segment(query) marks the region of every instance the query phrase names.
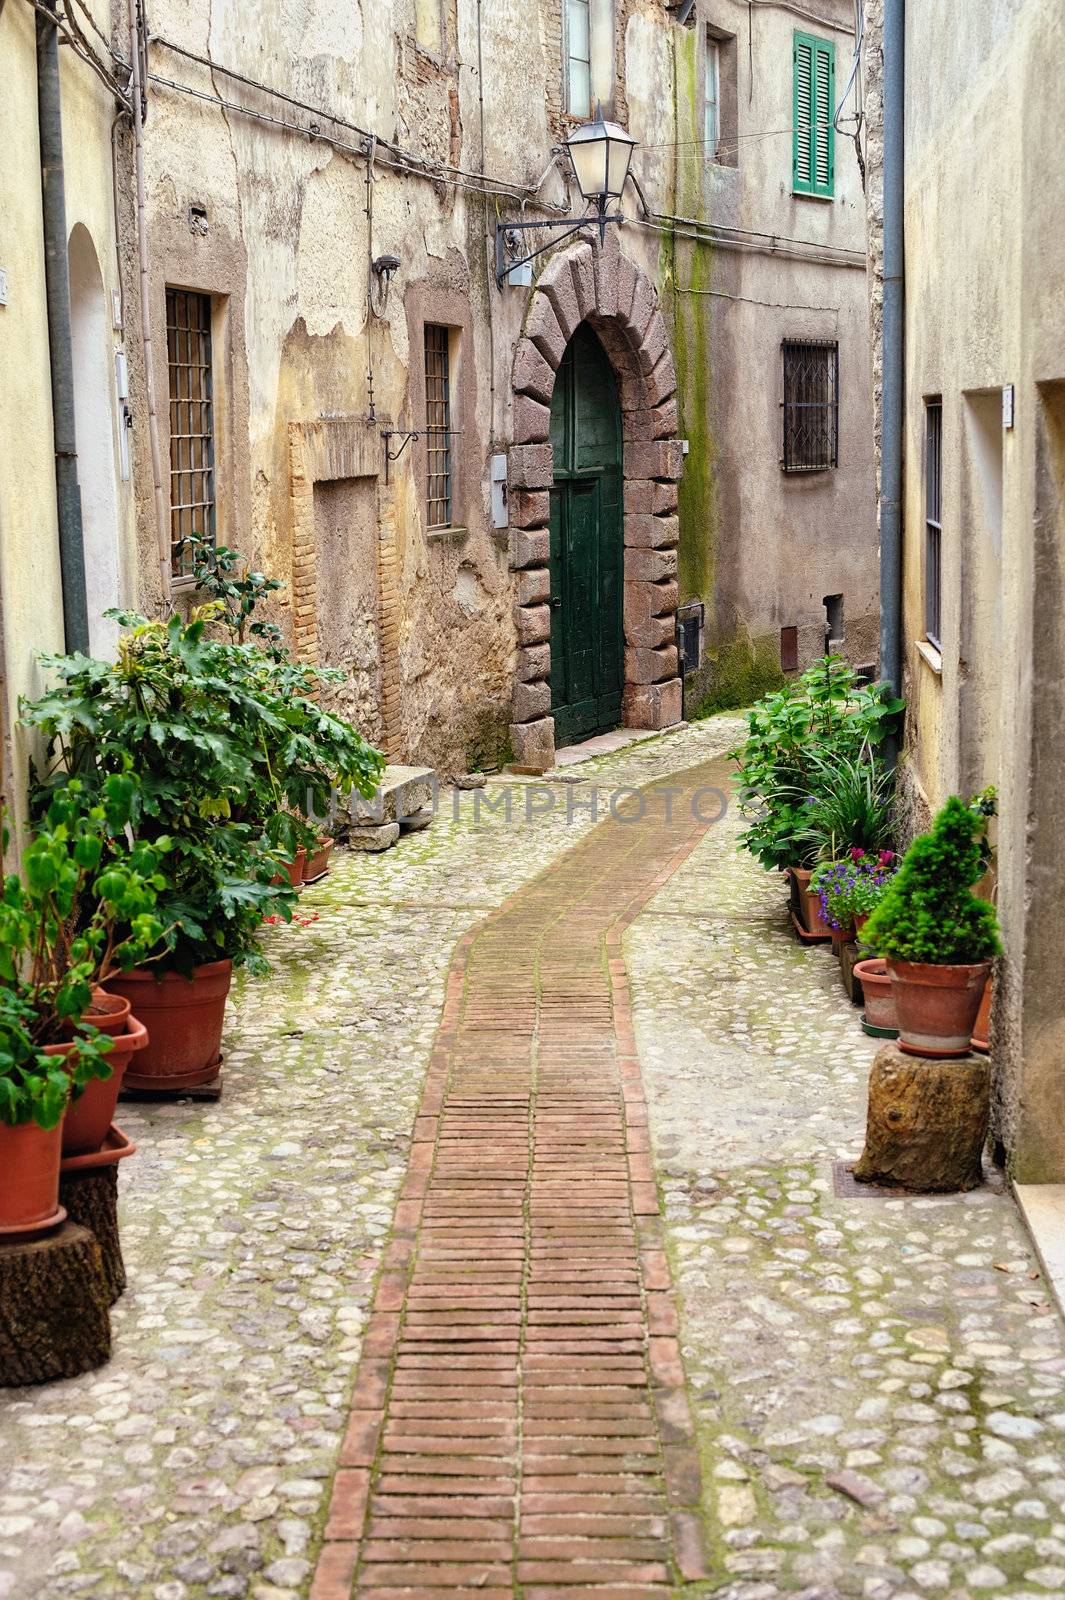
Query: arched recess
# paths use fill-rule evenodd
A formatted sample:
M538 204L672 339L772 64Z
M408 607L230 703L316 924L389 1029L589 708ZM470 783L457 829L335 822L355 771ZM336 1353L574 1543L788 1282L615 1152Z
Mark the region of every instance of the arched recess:
M623 427L624 726L663 729L681 720L682 700L675 636L677 602L677 487L684 457L677 431L676 373L654 284L620 249L617 229L609 230L604 246L584 242L553 257L532 293L523 333L516 346L513 374L513 443L507 460L511 566L516 572L515 620L517 643L511 736L516 765L542 772L554 763L555 728L551 710L549 511L554 465L550 436L551 404L558 369L575 330L587 320L610 358L617 380Z
M68 246L75 418L85 555L90 648L95 656L113 655L119 633L118 626L104 617L104 611L121 604L112 394L112 344L103 281L94 244L88 230L79 222L72 230Z

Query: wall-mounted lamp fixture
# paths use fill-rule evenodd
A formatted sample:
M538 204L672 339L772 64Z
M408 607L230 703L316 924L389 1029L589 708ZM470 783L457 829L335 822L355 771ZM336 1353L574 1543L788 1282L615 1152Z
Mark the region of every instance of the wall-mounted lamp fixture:
M605 238L607 222L620 223L623 219L620 213L608 213L607 206L610 201L619 201L628 178L632 153L637 142L620 126L604 121L601 105L597 105L596 120L578 128L564 144L583 198L595 207L594 212L578 218L572 217L542 221L497 221L495 227L497 287L502 288L512 272L593 222L598 224L601 243ZM565 230L530 253L520 256L521 234L529 231L560 228Z

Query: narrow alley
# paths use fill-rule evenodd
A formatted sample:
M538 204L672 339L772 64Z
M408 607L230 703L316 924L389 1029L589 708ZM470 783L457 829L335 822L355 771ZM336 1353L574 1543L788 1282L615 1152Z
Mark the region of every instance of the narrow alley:
M794 941L779 881L740 853L724 754L743 732L739 718L721 716L599 756L544 783L499 778L484 792L443 791L435 824L384 857L342 855L327 883L304 894L295 923L270 931L271 978L243 982L230 1020L221 1100L123 1107L123 1125L139 1146L121 1194L129 1289L115 1308L115 1356L99 1373L0 1398L0 1595L52 1594L287 1600L458 1594L545 1600L710 1592L729 1599L1065 1594L1065 1344L1015 1211L991 1168L983 1189L935 1200L859 1191L842 1168L861 1148L867 1071L874 1054L826 951Z

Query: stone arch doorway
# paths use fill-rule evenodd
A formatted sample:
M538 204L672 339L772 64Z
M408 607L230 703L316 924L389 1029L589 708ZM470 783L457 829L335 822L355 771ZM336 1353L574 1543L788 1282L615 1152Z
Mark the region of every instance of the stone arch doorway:
M550 438L553 454L553 483L550 493L550 686L556 743L568 744L612 728L620 722L624 679L622 593L623 556L621 415L615 378L608 357L590 325L582 322L570 340L557 373L552 399Z
M647 275L621 252L616 228L609 231L603 246L584 242L553 257L532 293L522 335L517 342L513 373L513 442L508 459L510 560L516 574L514 619L517 638L511 738L516 765L542 771L553 765L556 738L553 693L557 678L553 661L551 531L556 449L552 431L556 383L572 340L585 323L582 341L593 333L612 370L621 422L623 655L620 712L624 725L652 730L671 726L682 718L682 701L675 636L677 601L677 487L684 457L677 430L676 374L656 290ZM566 717L560 716L559 734L564 737Z
M68 247L76 440L82 508L90 650L96 656L111 656L115 650L120 629L102 613L121 604L113 416L110 323L101 271L91 235L80 222L71 231Z

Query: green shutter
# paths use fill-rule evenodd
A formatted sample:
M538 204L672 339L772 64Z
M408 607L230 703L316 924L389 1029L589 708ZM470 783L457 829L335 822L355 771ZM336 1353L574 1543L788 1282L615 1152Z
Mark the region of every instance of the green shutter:
M835 109L834 44L796 30L793 43L793 190L797 193L831 197L834 191L834 129L832 125Z

